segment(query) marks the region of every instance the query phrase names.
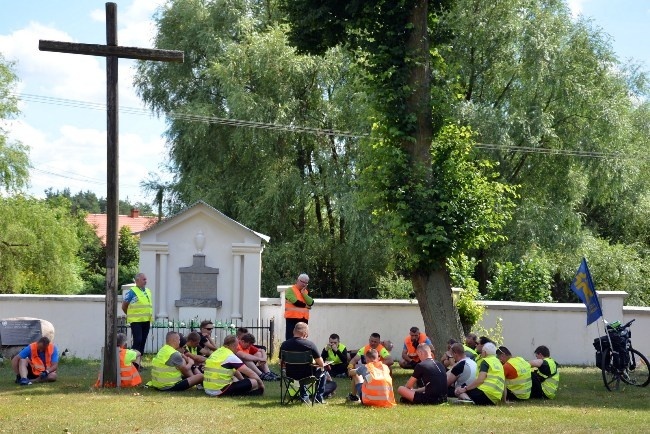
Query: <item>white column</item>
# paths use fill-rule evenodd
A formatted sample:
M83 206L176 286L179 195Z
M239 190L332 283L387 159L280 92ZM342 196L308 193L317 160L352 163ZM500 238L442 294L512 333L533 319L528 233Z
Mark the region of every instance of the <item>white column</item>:
M231 317L234 319L238 319L242 318L241 307L241 277L242 255L234 254L233 257L233 263L232 272L233 276L232 281L232 298Z
M167 308L168 304L167 295L167 288L168 278L167 274L168 262L168 253L159 253L160 263L160 278L157 297L159 301L158 302L158 313L156 318L168 318Z

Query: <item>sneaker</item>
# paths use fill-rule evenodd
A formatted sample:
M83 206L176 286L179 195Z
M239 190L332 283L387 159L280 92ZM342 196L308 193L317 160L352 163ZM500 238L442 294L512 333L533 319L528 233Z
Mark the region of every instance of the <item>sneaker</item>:
M197 384L196 387L197 390L204 390L204 386L201 384Z
M323 398L315 398L315 399L314 403L317 404L326 404L326 403Z
M26 378L21 378L19 382L20 385L23 386L32 385L32 382L30 381Z
M272 377L272 381L280 381L281 379L281 377L272 371L269 371L270 376Z
M21 379L20 375L16 375L15 383L18 384L19 384Z
M358 396L351 393L348 396L348 400L352 402L359 402L360 400Z
M458 400L454 402L457 404L467 404L472 405L475 403L470 399L458 399Z
M302 397L300 398L303 403L303 404L308 405L312 405L312 403L309 397Z

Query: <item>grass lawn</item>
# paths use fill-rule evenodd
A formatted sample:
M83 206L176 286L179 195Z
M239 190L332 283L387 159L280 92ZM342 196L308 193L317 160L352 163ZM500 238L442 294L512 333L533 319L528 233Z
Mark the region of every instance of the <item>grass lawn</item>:
M337 433L345 430L377 433L426 432L529 432L535 430L566 433L619 432L634 433L647 431L650 420L650 388L627 388L617 392L608 392L602 383L600 371L595 368L565 367L561 369L561 386L557 400L544 402L533 401L488 408L468 405L412 406L398 404L394 409L376 409L346 402L345 397L349 391L349 381L340 380L338 393L327 404L311 408L301 405L279 406L279 382L267 383L266 395L249 398L209 398L201 391L194 390L177 393L164 393L142 388L118 390L96 390L91 387L97 376L99 362L65 358L59 368L59 380L55 383L22 387L15 384L9 360L0 365L0 432L5 433L194 433L253 433ZM404 384L409 376L407 371L396 369L393 386ZM143 375L145 381L151 377L147 368Z

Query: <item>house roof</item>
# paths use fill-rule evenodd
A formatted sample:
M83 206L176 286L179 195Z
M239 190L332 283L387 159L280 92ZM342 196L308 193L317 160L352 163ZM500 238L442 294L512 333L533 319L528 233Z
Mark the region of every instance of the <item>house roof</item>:
M118 231L124 226L128 226L133 234L138 233L154 225L158 219L157 217L143 216L139 216L138 210L132 210L130 215L118 215ZM101 239L102 243L106 243L107 221L107 214L88 214L85 218L86 222L93 226L98 237Z
M167 225L175 220L180 216L199 206L206 207L209 211L217 214L221 218L247 231L252 233L261 239L268 243L270 240L269 236L259 233L245 226L233 219L201 200L199 200L181 211L163 220L157 224L154 224L143 229L140 233L142 233Z

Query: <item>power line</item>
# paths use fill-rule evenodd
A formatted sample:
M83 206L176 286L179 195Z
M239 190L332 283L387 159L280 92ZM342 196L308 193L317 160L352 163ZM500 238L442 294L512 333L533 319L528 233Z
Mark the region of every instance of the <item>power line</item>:
M199 122L223 125L299 133L305 133L329 136L343 137L360 139L368 137L369 133L359 133L329 129L325 129L292 125L286 125L236 119L230 119L211 116L196 115L187 113L173 112L165 114L168 118L189 122ZM476 143L475 147L481 149L527 153L532 154L567 156L588 158L650 160L650 156L631 154L576 150L543 148L537 147ZM106 110L106 104L22 93L11 93L12 95L25 101L94 110ZM147 109L126 106L120 106L120 112L135 115L152 116Z

